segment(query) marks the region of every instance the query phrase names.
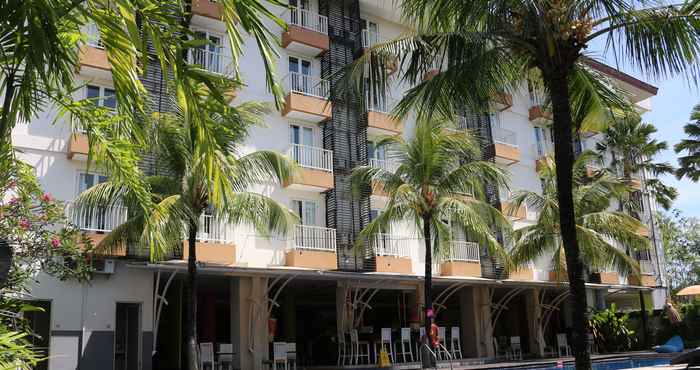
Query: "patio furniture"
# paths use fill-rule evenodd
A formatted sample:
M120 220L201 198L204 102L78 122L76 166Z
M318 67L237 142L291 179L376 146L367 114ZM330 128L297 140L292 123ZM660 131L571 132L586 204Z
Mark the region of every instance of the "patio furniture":
M232 370L233 366L234 359L233 346L231 343L218 343L217 361L219 365L219 369Z
M388 345L388 348L387 352L390 358L392 363L396 362L394 354L392 342L391 337L391 328L381 328L381 336L379 342L375 342L374 347L374 363L378 363L378 360L381 349L384 348L384 344ZM376 346L379 345L379 348Z
M407 362L406 355L409 355L410 361L411 362L415 361L414 360L411 341L411 332L410 328L400 328L400 341L395 344L396 353L396 357L402 356L403 362ZM399 353L399 342L401 347L401 351Z
M352 350L349 343L347 342L345 337L345 333L338 333L338 353L337 366L342 366L346 365L346 360L348 365L352 362Z
M419 336L417 341L416 342L416 349L418 361L422 361L421 347L423 338L426 334L425 327L420 326L419 331Z
M522 355L521 338L518 336L512 336L514 337L510 337L510 343L509 358L513 360L517 359L518 360L522 360Z
M351 343L351 360L350 364L359 364L361 358L365 358L368 365L370 362L370 345L368 341L360 341L359 339L357 330L353 329L350 333ZM360 349L364 349L361 353Z
M567 356L571 356L571 349L568 343L567 337L565 333L558 333L557 336L557 352L559 357Z
M212 370L216 370L216 363L214 357L214 348L213 343L209 342L200 343L200 369L204 369L208 367L208 368Z
M456 358L462 359L462 354L460 334L460 327L451 327L450 346L450 352L453 359L458 359Z
M273 342L273 369L278 370L278 365L282 365L282 369L289 370L288 364L287 351L287 343L283 342Z
M438 327L438 338L439 342L444 345L436 347L436 356L440 359L444 359L442 360L448 359L448 354L445 346L446 342L446 328L444 327Z

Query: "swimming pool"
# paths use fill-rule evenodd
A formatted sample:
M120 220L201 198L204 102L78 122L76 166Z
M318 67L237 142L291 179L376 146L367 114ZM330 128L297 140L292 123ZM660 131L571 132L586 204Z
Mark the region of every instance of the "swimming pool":
M625 358L627 359L604 360L593 362L592 367L593 370L611 370L630 369L660 365L667 365L670 363L670 359L666 358ZM544 367L530 367L520 368L518 369L539 370L571 370L575 369L573 363L568 363L561 367L554 366Z

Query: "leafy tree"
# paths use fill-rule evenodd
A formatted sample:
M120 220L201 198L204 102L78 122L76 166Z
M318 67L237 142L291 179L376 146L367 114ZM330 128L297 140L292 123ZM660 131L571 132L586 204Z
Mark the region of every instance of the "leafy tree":
M691 285L700 284L700 222L694 217L689 218L683 216L679 210L673 210L668 213L658 213L656 216L661 233L665 259L667 280L671 291L675 292L687 286Z
M649 240L637 233L642 225L639 221L625 213L609 210L612 199L627 191L624 183L606 171L600 171L589 177L586 167L597 160L597 155L590 151L585 151L575 160L573 168L573 193L576 221L577 238L581 249L581 258L590 271L603 271L612 268L624 275L633 273L639 274L638 264L626 252L649 248ZM521 266L544 257L551 257L551 266L557 275L564 274L568 271L566 253L558 223L560 210L556 188L556 167L551 157L546 157L538 173L542 181L542 194L532 191L522 190L514 193L511 201L514 209L527 205L528 209L538 211L538 217L535 223L513 231L512 237L513 247L510 253L514 265Z
M450 122L424 121L417 125L414 136L409 142L398 136L383 138L377 145L387 147L387 157L398 165L394 171L368 166L357 167L353 172L351 178L354 190L360 192L370 185L380 188L388 194L389 200L383 211L362 230L357 241L358 247L371 242L377 234L389 229L392 224L406 222L416 227L425 244L425 311L432 309L432 265L434 256L446 256L450 251L453 231L444 220L449 220L452 225L462 228L473 240L484 246L495 256L507 257L494 233L494 229L508 229L508 220L495 208L490 205L486 199L485 188L487 184L505 186L507 176L503 169L491 162L482 160L479 142L469 131L450 130ZM429 332L430 321L425 319L426 333Z
M679 167L676 173L678 178L687 177L696 183L700 178L700 105L696 105L693 109L690 118L693 122L688 123L684 126L684 130L688 138L682 140L674 146L675 153L687 152L686 155L678 158Z
M603 139L597 145L597 149L603 155L607 153L611 154L612 158L610 165L615 172L628 182L635 175L647 174L649 177L645 179L644 188L664 209L669 209L673 200L677 197L678 193L676 189L663 183L658 177L663 175L672 174L675 170L672 165L666 162L657 162L653 160L668 147L666 141L659 141L651 137L658 131L652 124L642 122L638 115L631 115L618 120L604 131ZM640 212L640 205L627 199L622 199L622 204L625 209L634 213Z
M566 252L570 289L574 298L572 345L577 369L590 369L590 357L585 342L586 302L581 253L576 237L572 175L574 156L572 144L573 132L578 123L595 121L576 119L582 114L593 113L581 106L598 106L600 113L611 107L626 107L610 95L610 84L592 67L597 63L590 58L592 41L605 40L606 49L620 59L629 60L632 66L652 78L670 76L685 73L696 76L698 71L696 61L700 55L700 15L697 0L688 0L674 5L661 1L604 0L524 1L503 0L493 1L407 0L401 3L402 15L413 28L406 35L374 47L348 70L356 90L363 89L364 81L369 79L371 89L382 94L387 91L391 71L398 70L392 79L400 79L413 85L396 108L395 114L401 116L414 109L421 114L457 111L465 106L482 109L490 99L504 90L515 90L525 76L539 81L552 109L561 233ZM397 58L401 61L398 69L390 68Z
M634 330L630 329L629 320L629 315L626 313L620 314L616 306L613 302L610 307L593 314L589 322L594 339L599 349L603 352L622 352L630 350L636 338Z

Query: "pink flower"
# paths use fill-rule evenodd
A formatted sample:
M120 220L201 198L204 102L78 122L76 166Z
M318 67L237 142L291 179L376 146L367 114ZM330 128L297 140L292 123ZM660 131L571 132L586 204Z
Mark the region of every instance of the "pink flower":
M12 197L9 201L9 204L12 205L16 205L19 201L20 200L16 197Z
M41 198L43 202L49 202L53 199L50 193L44 193Z
M23 218L23 219L20 220L19 225L23 230L28 230L30 226L30 224L28 220Z
M57 237L53 237L51 240L51 245L55 248L59 247L60 245L60 239Z

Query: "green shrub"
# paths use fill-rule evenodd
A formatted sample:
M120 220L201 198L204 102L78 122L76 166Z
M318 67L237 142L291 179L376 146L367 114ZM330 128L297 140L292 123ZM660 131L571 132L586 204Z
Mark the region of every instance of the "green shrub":
M629 316L625 313L618 313L616 305L613 303L609 308L595 313L590 320L589 324L599 351L604 352L618 352L630 350L636 339L634 330L630 329Z

